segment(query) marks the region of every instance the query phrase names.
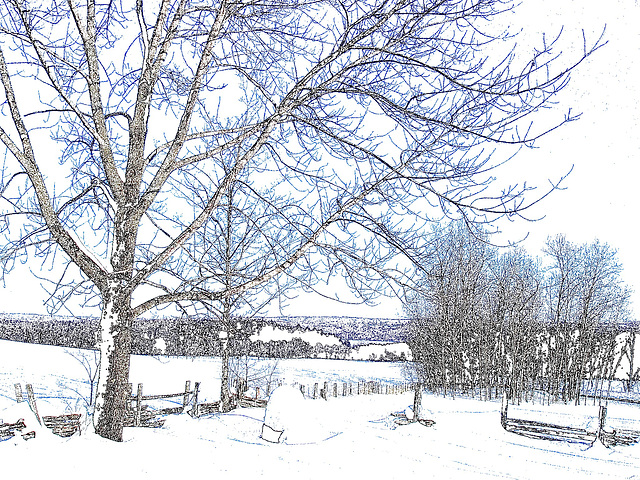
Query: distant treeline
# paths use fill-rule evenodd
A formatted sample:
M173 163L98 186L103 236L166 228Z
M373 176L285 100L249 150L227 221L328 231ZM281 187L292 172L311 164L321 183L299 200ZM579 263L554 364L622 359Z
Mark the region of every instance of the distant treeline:
M344 343L351 345L383 342L388 343L406 343L408 319L384 318L340 317L318 316L285 316L283 317L272 317L262 319L278 326L298 325L328 334L334 335Z
M142 355L161 354L179 356L218 356L222 353L218 335L223 328L219 320L208 318L164 318L162 319L136 319L132 329L132 353ZM96 318L44 317L37 319L21 319L14 316L9 318L0 318L0 339L30 343L87 349L96 348L100 321ZM246 319L238 318L236 330L230 339L232 356L248 355L260 357L281 358L348 358L351 352L349 346L343 343L339 345L319 342L313 345L303 339L295 337L291 340L263 341L251 341L250 337L270 323L262 319ZM291 332L312 330L295 324L286 326L278 323L277 328Z

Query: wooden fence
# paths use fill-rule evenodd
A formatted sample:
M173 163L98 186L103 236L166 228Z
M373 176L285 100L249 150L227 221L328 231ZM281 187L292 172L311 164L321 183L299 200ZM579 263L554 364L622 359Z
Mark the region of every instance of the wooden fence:
M607 406L601 404L599 408L598 431L590 431L580 428L528 420L508 418L508 400L504 394L501 412L501 424L506 431L532 438L556 441L564 441L574 443L592 444L597 440L601 441L605 446L628 445L640 442L640 431L624 429L608 429L606 426Z
M334 382L332 383L325 381L320 388L320 382L316 382L312 385L299 384L299 388L306 398L317 399L324 399L359 395L366 395L381 394L385 395L396 394L401 394L413 389L413 385L409 384L387 384L375 381L359 382Z
M295 383L293 387L297 387L306 398L327 400L332 397L336 398L341 397L360 395L387 394L401 394L413 389L413 384L386 384L374 381L362 382L330 382L326 381L321 383L305 384ZM238 395L231 395L231 405L241 407L266 407L267 399L261 397L261 388L255 388L253 398L242 393ZM202 403L197 403L197 387L193 407L189 414L196 417L220 412L220 402ZM272 389L268 388L263 391L266 398L270 395ZM276 387L284 385L282 380L274 382Z
M136 394L133 394L133 384L128 384L128 399L124 422L124 427L161 427L165 420L157 417L172 414L184 413L191 404L192 406L188 413L194 417L220 412L220 402L198 403L200 382L195 382L192 390L190 381L186 381L184 390L177 393L145 395L143 383L138 383ZM326 382L309 384L296 384L305 397L313 399L324 399L360 395L387 394L398 394L406 392L414 388L409 384L386 384L374 381L360 382ZM80 431L80 413L40 417L31 385L26 385L26 398L38 421L59 436L68 437ZM267 398L261 398L261 389L255 388L253 397L247 396L244 392L232 395L231 402L234 407L267 407ZM181 406L154 409L147 403L156 400L169 400L181 397ZM13 436L13 431L17 429L13 424L3 424L0 436ZM16 400L20 402L24 401L24 395L20 384L15 384ZM268 387L264 392L266 397L271 394ZM280 386L284 383L277 380L276 385Z
M166 394L143 395L143 383L137 384L137 391L136 395L132 395L132 384L128 384L129 396L129 400L125 414L125 427L159 427L164 424L164 420L155 417L163 415L183 413L189 404L194 400L194 404L197 404L197 398L200 382L195 382L194 389L191 391L191 382L187 379L184 390L178 393ZM143 404L144 401L150 401L164 399L181 398L182 398L182 405L177 407L171 407L154 410L147 404Z
M125 426L132 427L161 427L165 421L156 417L172 414L184 413L191 404L193 406L187 413L193 417L219 412L220 401L208 403L199 403L198 398L200 390L200 382L194 382L194 386L191 390L191 382L186 380L184 391L172 394L143 395L143 383L138 384L136 395L130 395L129 407L125 415ZM256 389L257 396L253 398L243 395L232 395L232 405L242 407L265 407L268 400L258 398L260 389ZM182 397L182 405L154 410L147 404L143 404L144 401L150 401L164 399L178 398ZM129 392L133 386L129 384Z
M62 437L70 437L75 433L80 431L80 422L81 414L63 414L65 415L53 416L43 416L42 419L45 426L51 430L55 434Z
M5 440L14 436L17 431L21 433L26 427L24 419L20 419L16 422L12 423L3 423L0 420L0 441ZM31 432L27 433L21 435L26 440L35 436L35 432Z
M80 431L80 414L66 414L55 416L45 416L41 417L39 413L35 396L31 384L26 384L26 400L20 382L14 385L15 394L17 403L22 403L25 399L40 425L44 424L44 426L52 430L54 434L63 437L68 437ZM14 424L6 424L0 425L0 438L14 435L16 430L20 431L25 428L23 418ZM26 440L35 437L35 432L29 432L21 436Z
M608 403L609 402L627 403L628 404L640 405L640 400L628 398L624 398L607 396L599 396L595 395L581 394L581 398L588 399L595 401Z

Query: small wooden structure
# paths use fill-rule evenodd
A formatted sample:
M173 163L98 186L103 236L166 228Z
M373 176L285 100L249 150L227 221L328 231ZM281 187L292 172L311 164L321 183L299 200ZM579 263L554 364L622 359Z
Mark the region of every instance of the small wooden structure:
M74 413L55 416L45 416L41 417L39 413L35 396L31 384L26 384L26 400L31 410L40 424L52 430L54 434L63 437L69 437L76 433L80 433L80 422L81 414ZM0 439L4 436L13 436L16 430L21 430L26 428L22 419L14 424L4 424L0 426ZM14 388L17 402L22 403L25 399L20 383L15 383ZM29 432L21 436L25 439L35 438L35 432Z
M0 441L6 440L16 435L16 431L21 432L26 428L26 425L24 419L20 419L14 423L0 423ZM26 440L35 437L35 432L29 432L21 435Z
M62 437L69 437L76 433L80 433L80 422L81 414L64 414L57 416L43 416L42 419L45 426L50 429L55 434Z
M155 418L164 415L182 413L191 402L191 394L197 400L197 396L200 382L196 382L194 390L191 390L191 382L187 380L185 383L185 388L182 392L170 394L143 395L143 384L139 383L137 387L137 393L135 396L131 395L132 385L129 384L129 401L127 405L127 410L125 413L125 427L144 427L157 428L163 426L164 419ZM156 410L152 410L148 404L142 404L145 401L176 398L183 397L182 406L165 408ZM134 408L131 404L135 404Z
M505 392L502 403L501 412L501 425L507 431L531 438L574 443L593 444L597 439L606 446L629 445L640 441L640 431L621 429L606 429L607 406L601 405L599 409L598 430L594 432L586 429L528 420L508 418L508 399Z

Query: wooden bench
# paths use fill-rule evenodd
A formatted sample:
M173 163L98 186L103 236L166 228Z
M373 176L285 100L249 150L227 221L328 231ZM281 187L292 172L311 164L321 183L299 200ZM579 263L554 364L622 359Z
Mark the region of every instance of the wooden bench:
M619 445L629 445L640 442L640 432L626 429L610 429L609 431L605 428L607 407L601 405L599 411L598 431L592 432L579 428L529 420L508 418L508 398L504 395L501 410L501 424L506 431L528 437L553 441L563 441L572 443L593 444L596 440L600 440L607 447Z

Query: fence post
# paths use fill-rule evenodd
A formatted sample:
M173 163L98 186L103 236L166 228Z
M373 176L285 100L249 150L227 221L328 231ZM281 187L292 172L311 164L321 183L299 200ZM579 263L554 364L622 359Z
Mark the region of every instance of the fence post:
M604 429L606 421L607 409L606 405L600 405L599 410L599 426L598 428L597 439L606 446L604 439Z
M24 401L21 384L19 383L15 383L14 386L16 398L17 403L20 403Z
M134 421L134 426L139 427L141 423L141 410L142 404L143 388L143 384L139 383L137 388L136 407Z
M32 410L35 414L39 424L42 425L42 423L37 408L35 396L34 396L31 384L26 384L26 385L27 396L28 402Z
M199 417L198 396L200 384L200 382L195 382L194 389L194 399L193 401L194 405L193 410L193 416L197 418Z
M190 380L185 381L185 391L183 399L183 410L186 409L187 405L189 404L190 384Z
M128 415L130 416L133 421L133 417L134 413L132 411L132 407L131 403L133 399L132 388L132 384L128 382L127 387L126 397L127 399L125 405L125 416Z
M305 394L305 388L303 384L300 384L300 390L304 398Z
M334 383L333 386L333 396L334 398L338 396L338 388L337 383Z
M323 397L326 401L328 399L329 393L329 386L328 382L325 381L323 385L323 390L324 394Z
M314 383L313 395L313 399L317 399L318 395L318 382Z

